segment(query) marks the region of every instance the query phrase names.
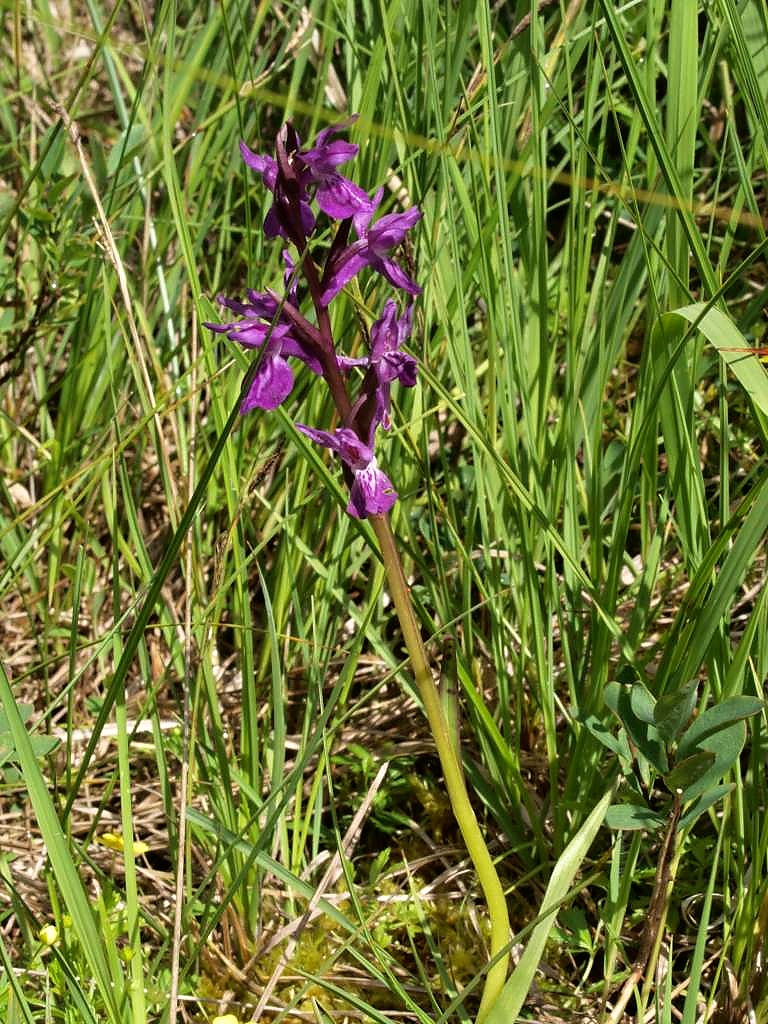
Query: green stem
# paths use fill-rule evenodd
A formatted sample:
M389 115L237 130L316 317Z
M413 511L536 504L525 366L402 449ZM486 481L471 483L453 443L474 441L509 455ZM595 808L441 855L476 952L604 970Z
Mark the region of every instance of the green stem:
M502 991L506 978L509 959L510 925L505 895L500 880L484 839L468 795L459 753L451 738L450 730L430 668L411 600L408 587L388 517L384 515L369 518L378 539L392 597L401 627L416 683L438 753L452 809L474 867L488 907L491 929L491 957L493 962L487 974L476 1024L481 1024Z

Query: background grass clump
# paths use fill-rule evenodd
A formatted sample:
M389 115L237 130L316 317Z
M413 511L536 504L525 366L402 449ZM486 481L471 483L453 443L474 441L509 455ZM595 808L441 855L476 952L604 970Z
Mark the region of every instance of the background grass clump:
M458 683L467 780L508 894L516 962L527 941L535 963L515 970L504 1004L532 1020L768 1020L764 962L768 918L764 684L768 662L765 574L767 376L756 353L765 338L768 20L762 0L628 4L341 3L45 3L0 3L0 652L0 1016L9 1023L245 1019L472 1021L486 963L486 917L445 793L366 526L349 520L331 463L323 477L290 424L328 424L328 401L303 375L283 411L236 417L245 353L200 325L219 316L215 296L281 284L280 252L261 235L265 190L239 159L238 140L268 152L280 123L291 117L304 138L356 111L354 180L370 191L383 182L391 211L415 203L424 213L405 259L423 285L410 346L420 365L418 388L399 391L381 461L401 495L393 522L434 663ZM596 837L569 868L570 844L611 786L615 801ZM334 306L334 330L350 351L363 346L355 296ZM557 918L535 925L558 883Z

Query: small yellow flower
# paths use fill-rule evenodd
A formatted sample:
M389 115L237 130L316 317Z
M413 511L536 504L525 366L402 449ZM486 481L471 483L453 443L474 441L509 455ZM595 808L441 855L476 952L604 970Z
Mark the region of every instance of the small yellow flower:
M59 935L58 929L52 924L48 924L41 928L38 934L38 938L41 943L46 946L53 946L58 941Z
M240 1022L236 1016L232 1013L214 1017L211 1024L240 1024Z
M126 847L122 836L111 832L105 832L98 838L98 842L102 845L108 848L122 853ZM138 840L134 840L133 846L134 856L140 856L149 852L149 846L145 842Z

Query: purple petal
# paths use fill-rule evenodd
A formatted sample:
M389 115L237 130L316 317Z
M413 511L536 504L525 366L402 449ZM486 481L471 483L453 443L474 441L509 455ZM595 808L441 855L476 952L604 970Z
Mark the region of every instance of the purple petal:
M267 238L283 237L287 239L288 235L280 219L277 204L273 204L268 212L264 222L264 233ZM299 207L301 225L303 233L307 237L312 234L315 224L315 217L307 200L301 199Z
M335 435L337 450L344 461L353 471L357 472L365 468L374 460L373 451L351 428L336 428Z
M359 150L357 145L340 140L328 143L320 141L319 135L315 147L301 154L301 159L310 169L313 174L320 175L330 172L336 167L348 161L356 156Z
M321 210L331 218L340 220L348 217L357 218L368 215L371 201L367 193L354 183L340 175L335 174L326 178L318 187L316 198Z
M322 130L316 137L314 143L314 147L324 146L329 138L346 130L358 121L359 114L352 114L340 122L335 123Z
M323 375L323 368L321 363L314 353L309 348L309 347L301 342L292 335L288 335L283 340L281 346L282 353L286 356L291 356L299 359L314 373L318 375Z
M397 494L391 482L384 472L378 468L372 449L360 439L354 431L348 428L339 428L332 433L316 429L297 423L296 427L313 441L337 453L352 471L354 476L347 512L355 518L365 518L371 515L378 515L389 511L397 499Z
M371 361L376 368L377 377L381 383L388 383L397 378L405 386L414 386L416 382L417 368L416 359L401 350L401 346L410 335L412 324L412 306L408 306L401 317L397 319L397 307L393 299L387 299L382 315L371 327Z
M231 310L241 316L246 316L254 308L248 304L221 294L217 296L217 302L222 306Z
M225 324L217 324L209 322L204 322L203 326L219 334L226 334L237 325L231 323Z
M378 384L373 394L373 413L369 430L372 438L379 423L385 430L389 430L391 425L391 419L389 414L390 404L390 384L382 382Z
M421 217L421 213L417 207L413 207L402 213L394 213L383 216L374 226L368 228L368 239L372 249L380 253L387 251L402 243L408 230L415 225Z
M247 347L260 347L270 333L270 324L258 321L241 321L241 322L229 325L230 329L228 335L229 339L239 343ZM279 329L276 327L275 332Z
M390 352L383 355L377 368L379 380L383 383L389 383L396 379L404 386L409 387L415 386L417 379L417 364L415 358L404 352Z
M240 149L243 159L247 165L261 175L263 182L270 191L274 190L277 174L277 163L271 156L264 156L254 153L242 140L240 143Z
M302 200L300 203L300 215L303 232L305 237L309 237L314 229L315 223L315 217L308 202Z
M268 212L263 225L265 236L270 239L281 236L286 238L284 230L278 216L274 203Z
M410 336L412 331L413 317L413 304L407 306L398 322L398 347L402 345Z
M363 238L368 229L373 216L381 203L384 193L383 187L380 187L369 201L369 207L363 210L353 218L353 224L359 238Z
M398 496L391 482L384 472L378 468L374 457L365 468L355 472L347 512L355 518L365 518L371 515L379 515L388 512L396 502Z
M315 429L300 423L294 424L298 430L303 433L316 443L333 451L338 452L338 444L336 440L335 435L327 431Z
M318 133L311 148L306 154L302 154L302 158L307 156L316 150L324 148L328 144L328 140L345 128L345 123L339 123L329 126Z
M403 290L414 296L421 293L421 288L405 274L395 261L387 257L371 254L369 265L383 275L393 286Z
M288 363L277 353L264 358L246 397L242 403L240 411L243 414L255 408L266 410L271 410L279 406L289 395L293 386L293 373Z
M307 436L317 443L337 453L348 466L355 472L359 471L368 466L373 459L373 450L361 440L354 431L349 428L337 428L333 433L313 428L297 423L296 427Z
M336 360L339 367L343 372L347 372L354 367L368 367L371 361L369 356L357 358L336 355Z
M369 263L370 259L365 242L357 242L340 254L332 269L321 295L322 305L327 306L330 302L353 277Z
M296 272L296 265L288 249L284 249L282 253L285 267L284 274L284 285L289 298L296 304L296 295L298 282Z
M386 352L397 349L398 345L397 329L398 325L397 314L397 306L393 298L387 298L381 316L371 327L371 354L373 359L380 359Z
M279 304L278 300L271 292L257 292L252 289L248 289L246 294L249 300L248 306L246 308L246 313L260 318L271 320L276 314ZM236 308L225 303L230 308Z

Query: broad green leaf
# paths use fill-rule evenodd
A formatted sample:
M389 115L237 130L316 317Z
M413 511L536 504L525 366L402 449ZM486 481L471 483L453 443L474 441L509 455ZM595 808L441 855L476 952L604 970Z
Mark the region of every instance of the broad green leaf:
M734 723L750 717L760 712L764 706L764 702L757 698L748 696L735 696L722 701L705 710L691 725L682 737L678 749L678 757L683 758L697 747L712 749L708 744L704 745L702 741Z
M643 683L637 682L630 688L630 703L633 711L639 720L647 724L653 725L655 722L655 699L648 689Z
M673 740L689 722L696 705L698 689L698 684L695 679L675 691L664 695L657 702L654 712L655 723L661 737L667 741Z
M628 804L612 805L608 810L605 817L605 825L611 829L624 831L641 830L652 831L662 828L666 820L663 815L653 811L650 808Z
M711 767L700 777L684 790L682 798L685 804L704 794L718 784L735 763L746 741L747 729L743 719L708 735L698 743L703 751L714 754L714 761Z
M611 681L605 688L605 701L609 708L618 716L638 750L657 771L663 774L668 770L668 762L666 750L655 727L640 719L632 708L632 689L639 684L623 685Z
M0 706L0 765L10 760L16 760L15 747L8 720ZM33 752L38 759L43 758L54 751L59 744L58 738L40 734L28 733ZM27 703L18 703L17 708L21 720L26 723L29 719L33 711L33 706Z
M678 826L678 830L690 828L697 819L702 814L717 802L735 789L734 783L720 785L708 790L705 794L695 800L686 812L682 815Z
M627 769L631 764L632 756L625 729L620 729L616 736L596 715L588 715L583 720L583 724L595 738L609 750L618 756Z
M579 908L563 908L559 916L559 926L571 932L574 940L579 947L589 950L593 949L592 932L585 913Z
M8 720L0 706L0 765L10 761L16 761L15 747ZM57 738L45 735L30 733L29 737L35 756L39 759L44 758L55 750L59 743ZM33 706L27 703L19 703L16 708L24 724L28 721L33 711Z
M711 768L715 761L715 754L710 751L702 750L695 753L678 762L675 766L664 778L667 788L673 793L679 790L685 791L699 779Z
M53 752L58 746L60 741L55 737L32 734L30 738L31 747L36 758L43 759ZM0 765L17 759L11 733L3 731L0 734Z

